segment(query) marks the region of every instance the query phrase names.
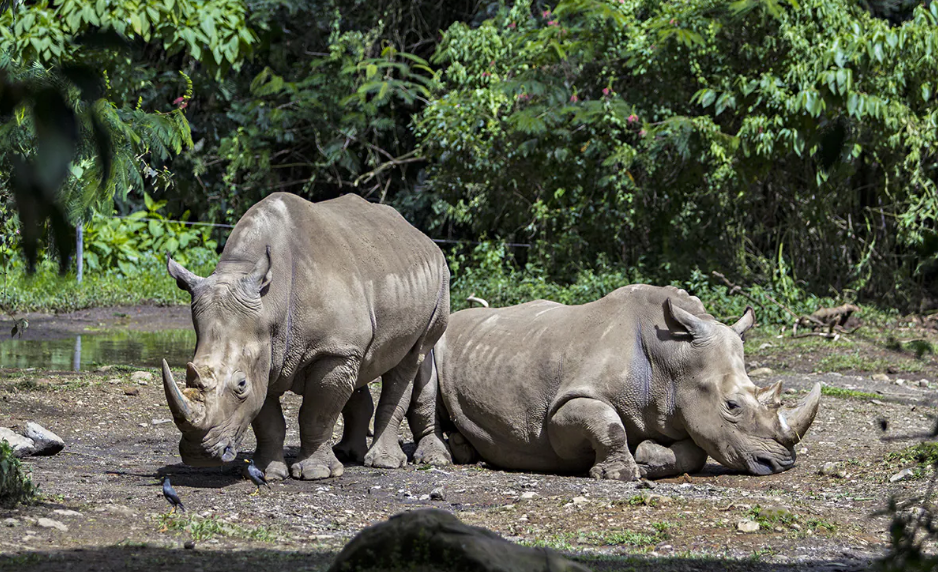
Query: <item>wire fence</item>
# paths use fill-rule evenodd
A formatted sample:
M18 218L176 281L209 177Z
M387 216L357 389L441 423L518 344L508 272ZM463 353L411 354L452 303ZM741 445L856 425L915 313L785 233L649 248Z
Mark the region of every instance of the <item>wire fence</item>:
M197 222L169 219L143 218L136 218L133 220L142 221L152 221L170 223L177 223L192 226L205 226L232 229L235 225L217 223ZM431 238L435 243L446 244L465 244L474 245L483 244L483 242L475 241L445 239ZM508 247L527 248L531 248L532 244L522 243L504 242L503 244ZM118 216L117 219L126 219L130 216ZM489 241L492 242L499 242L497 241Z

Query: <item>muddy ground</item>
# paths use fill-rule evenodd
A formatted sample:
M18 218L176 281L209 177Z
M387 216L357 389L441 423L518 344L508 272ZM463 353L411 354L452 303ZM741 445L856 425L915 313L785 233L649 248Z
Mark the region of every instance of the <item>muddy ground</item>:
M19 426L33 420L61 435L68 445L58 456L25 460L42 495L38 504L0 512L0 570L263 570L267 569L324 570L345 542L363 528L402 511L428 506L450 510L467 523L488 527L514 542L560 549L595 570L865 570L889 549L889 516L878 514L891 498L922 498L930 482L928 471L894 483L889 478L915 462L894 457L917 440L898 438L930 433L935 424L938 362L923 344L938 344L938 335L894 325L887 328L869 327L836 342L815 338L776 337L777 332L759 331L747 341L748 368L769 367L775 371L753 379L759 385L783 379L790 400L819 380L827 387L816 422L800 446L797 465L785 473L764 477L740 475L711 462L703 473L659 481L652 491L633 483L595 481L588 478L498 471L482 465L433 468L411 465L401 470L379 470L349 465L342 477L315 482L286 481L251 497L254 486L241 477L244 454L230 468L196 469L179 464L177 437L155 368L146 386L130 380L136 369L119 366L95 372L0 370L0 426ZM28 335L40 338L115 326L136 329L188 327L188 308L107 308L54 317L30 316ZM170 517L156 479L168 474L189 512ZM285 398L289 453L296 453L298 397ZM761 524L756 532L741 532L737 525L748 518ZM50 529L39 525L39 518L49 518L65 526ZM442 499L430 498L433 489L442 489ZM413 447L405 430L405 450ZM254 449L249 435L244 450Z

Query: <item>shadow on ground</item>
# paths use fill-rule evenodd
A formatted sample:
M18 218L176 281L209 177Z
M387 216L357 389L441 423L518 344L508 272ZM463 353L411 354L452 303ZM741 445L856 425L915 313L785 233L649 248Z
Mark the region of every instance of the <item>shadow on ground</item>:
M58 572L65 570L80 572L87 571L146 571L257 572L267 570L288 570L295 572L327 570L338 553L326 549L322 551L310 550L297 551L266 549L234 550L205 549L199 546L194 549L156 547L145 545L113 545L92 549L72 549L24 552L0 555L0 571ZM795 572L804 570L849 572L873 569L870 562L853 559L815 561L807 560L783 564L764 563L756 559L733 560L710 558L691 558L634 556L580 555L572 558L597 572L630 571L640 572L721 571ZM432 569L415 566L411 570L428 572ZM382 570L381 561L375 561L373 570ZM444 569L432 568L441 572L449 572Z

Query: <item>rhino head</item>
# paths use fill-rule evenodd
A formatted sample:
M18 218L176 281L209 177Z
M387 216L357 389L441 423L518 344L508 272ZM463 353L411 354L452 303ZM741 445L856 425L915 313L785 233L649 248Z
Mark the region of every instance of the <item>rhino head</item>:
M259 412L266 398L271 358L271 333L263 312L262 296L266 294L271 278L270 247L246 274L242 265L240 270L217 267L209 277L201 278L169 258L168 271L180 288L189 292L192 298L192 318L197 340L194 358L186 365L186 389L180 390L165 360L162 365L164 389L175 423L182 433L179 448L183 462L195 466L212 466L235 460L242 435Z
M697 316L671 303L670 298L665 305L665 315L677 325L670 330L690 343L682 344L677 372L676 408L692 440L722 465L758 475L777 473L791 468L795 461L794 445L804 437L817 413L821 391L820 384L816 384L802 402L793 407L783 407L781 403L782 382L763 388L756 386L748 377L745 368L742 335L756 322L752 307L747 308L742 318L729 327L707 317Z

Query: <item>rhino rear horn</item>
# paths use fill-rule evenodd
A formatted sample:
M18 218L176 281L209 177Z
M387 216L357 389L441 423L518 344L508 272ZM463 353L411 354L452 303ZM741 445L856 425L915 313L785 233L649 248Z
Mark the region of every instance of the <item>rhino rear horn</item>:
M782 381L778 381L773 385L758 389L757 394L757 398L760 403L766 406L781 406Z
M800 442L807 432L814 420L817 413L821 394L821 387L820 383L816 383L809 394L796 406L792 408L783 407L779 412L779 416L784 425L788 426L790 433L785 440L792 444Z
M673 304L671 298L667 298L665 305L665 317L669 318L678 324L691 335L691 337L697 339L705 337L710 333L712 327L710 323Z
M188 292L191 294L194 290L204 279L191 272L186 269L181 265L168 256L167 259L167 269L170 276L174 278L179 288Z

